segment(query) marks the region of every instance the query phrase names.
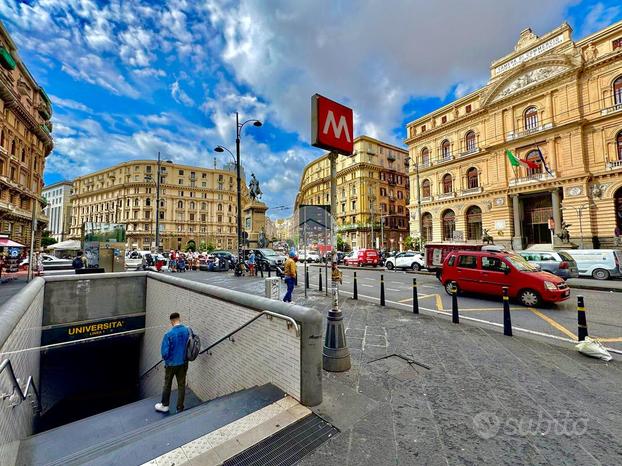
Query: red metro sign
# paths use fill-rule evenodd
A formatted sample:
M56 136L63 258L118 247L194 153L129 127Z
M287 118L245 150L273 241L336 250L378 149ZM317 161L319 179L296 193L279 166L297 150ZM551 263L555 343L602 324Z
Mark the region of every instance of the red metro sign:
M314 94L312 98L312 145L330 151L345 155L352 155L353 151L353 110L318 94Z

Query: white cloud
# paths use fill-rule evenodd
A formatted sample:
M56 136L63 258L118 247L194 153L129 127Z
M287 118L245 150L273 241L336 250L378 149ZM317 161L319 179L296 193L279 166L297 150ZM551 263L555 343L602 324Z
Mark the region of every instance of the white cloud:
M49 96L54 105L72 110L76 110L84 112L93 112L88 106L84 104L71 99L66 99L58 97L54 95Z
M600 2L590 8L589 12L584 19L580 30L582 36L586 36L612 24L614 18L618 17L621 11L621 7L619 5L611 6L606 6Z
M182 104L186 106L194 106L194 101L181 87L179 79L173 82L170 87L171 95L175 101Z

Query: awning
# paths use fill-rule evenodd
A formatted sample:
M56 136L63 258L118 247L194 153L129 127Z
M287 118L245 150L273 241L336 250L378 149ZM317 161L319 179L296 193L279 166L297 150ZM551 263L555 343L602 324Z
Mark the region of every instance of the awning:
M16 67L16 63L14 59L6 48L2 47L0 47L0 63L5 69L14 70Z
M19 243L13 241L8 238L0 238L0 247L25 247L25 246Z
M45 249L52 250L81 250L81 244L80 240L67 240L61 242L50 245Z

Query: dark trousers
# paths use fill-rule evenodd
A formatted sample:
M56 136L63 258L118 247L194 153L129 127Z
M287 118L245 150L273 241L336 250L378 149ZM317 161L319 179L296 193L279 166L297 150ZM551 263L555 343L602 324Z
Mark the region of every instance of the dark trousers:
M287 291L283 299L284 302L291 302L292 293L294 288L295 279L292 277L285 277L285 282L287 286Z
M165 378L161 402L165 406L169 406L172 382L174 377L176 378L178 390L177 399L177 412L182 411L184 408L185 395L186 377L188 366L187 362L182 365L165 367Z

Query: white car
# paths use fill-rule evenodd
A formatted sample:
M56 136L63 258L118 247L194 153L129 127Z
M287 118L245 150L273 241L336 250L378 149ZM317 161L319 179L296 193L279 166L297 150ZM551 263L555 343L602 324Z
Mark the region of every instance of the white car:
M424 262L422 254L411 251L407 251L405 252L399 253L395 256L390 257L385 260L385 265L388 270L397 269L405 269L409 268L416 271L421 270L424 266Z
M44 268L47 266L53 267L72 266L72 259L61 259L46 253L41 254L42 261ZM27 267L29 262L29 258L26 258L20 263L20 267Z
M307 252L306 257L306 261L309 262L319 263L321 260L320 255L316 252Z

